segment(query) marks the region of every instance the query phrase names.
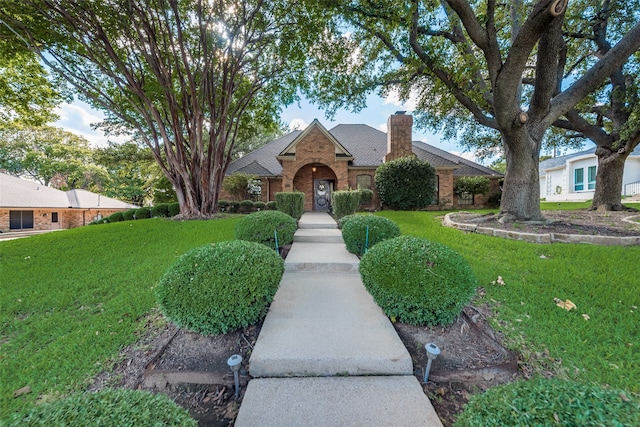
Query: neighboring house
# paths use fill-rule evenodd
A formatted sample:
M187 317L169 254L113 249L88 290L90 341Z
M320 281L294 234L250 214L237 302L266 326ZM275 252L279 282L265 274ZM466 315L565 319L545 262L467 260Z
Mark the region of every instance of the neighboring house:
M325 210L329 207L331 191L351 189L372 189L374 193L373 207L379 206L379 201L375 188L374 178L377 167L386 161L413 154L419 158L428 161L436 170L437 176L435 208L449 208L471 206L481 207L486 205L489 195L469 195L459 198L453 194L454 181L461 176L485 176L492 180L491 193L499 192L499 180L504 176L490 169L422 142L412 141L413 116L397 113L388 118L388 135L365 124L342 124L328 130L315 119L304 131L294 131L246 155L230 164L227 175L237 172L257 175L262 183L261 201L272 201L276 192L301 191L305 193L305 211ZM231 198L228 194L222 193L221 198Z
M62 191L6 174L0 173L0 232L30 230L46 230L67 229L83 226L96 219L105 217L117 211L122 211L138 207L133 205L81 189Z
M595 154L596 146L591 149L542 161L539 166L540 182L540 197L550 201L583 200L589 200L593 198L595 190L598 159ZM622 196L630 196L640 193L640 145L628 156L624 168Z

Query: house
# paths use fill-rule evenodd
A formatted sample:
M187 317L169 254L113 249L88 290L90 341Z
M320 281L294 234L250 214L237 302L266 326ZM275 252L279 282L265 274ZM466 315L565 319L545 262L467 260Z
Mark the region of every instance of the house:
M403 156L412 155L427 161L436 169L437 179L434 208L450 208L472 205L478 207L485 206L489 195L471 195L459 198L453 192L455 180L463 176L485 176L492 181L491 193L499 191L498 182L502 175L490 169L422 142L412 141L413 116L398 112L388 118L388 134L364 124L340 124L328 130L315 119L304 131L295 131L275 140L231 163L227 171L227 175L237 172L257 175L261 182L261 201L274 201L276 192L300 191L305 193L305 211L325 210L329 207L331 191L351 189L372 189L374 193L373 207L379 206L374 179L376 169L383 163ZM220 198L230 198L228 194L223 193Z
M117 211L122 211L138 207L130 204L81 189L62 191L9 175L0 172L0 232L31 230L52 230L73 228L83 226L96 219L107 216Z
M550 201L592 200L594 195L598 160L595 152L596 148L594 145L591 149L542 161L539 166L540 182L540 197ZM622 195L629 196L640 194L640 145L627 158L624 169Z

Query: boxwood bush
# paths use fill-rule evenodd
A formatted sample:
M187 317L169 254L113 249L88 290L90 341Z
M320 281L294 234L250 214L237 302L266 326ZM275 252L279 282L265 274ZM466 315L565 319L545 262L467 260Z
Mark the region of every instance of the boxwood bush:
M275 197L277 209L289 215L298 221L300 219L304 211L304 192L279 192L275 193Z
M442 244L411 236L401 236L378 243L362 257L360 264L360 273L365 286L376 302L392 320L418 325L446 325L453 322L469 302L474 294L477 282L469 265L462 256L450 248ZM346 223L345 228L350 223L353 219Z
M254 324L264 317L277 289L284 270L284 262L276 252L261 244L242 240L235 240L198 247L181 256L162 276L156 288L156 296L161 310L167 319L180 327L207 335L225 333Z
M539 378L527 381L521 381L493 388L483 393L473 395L456 421L455 427L478 427L503 425L516 426L549 426L553 425L576 426L640 426L640 404L637 399L619 390L607 389L598 386L586 385L567 380Z
M349 217L349 220L342 225L342 235L348 251L357 255L361 255L365 253L365 247L367 231L367 226L369 231L368 236L368 248L370 249L376 244L384 240L400 236L401 234L399 227L392 221L386 218L367 214L369 215L354 215Z
M114 213L110 215L105 219L107 219L109 223L125 221L124 220L123 212L114 212Z
M435 194L436 178L435 169L427 162L412 156L399 158L383 164L376 171L375 178L375 184L382 203L392 208L400 210L415 210L424 208L431 203Z
M351 215L357 211L360 201L361 194L359 190L346 190L344 191L336 191L332 192L331 197L333 213L335 217L340 218L344 216Z
M243 200L239 202L239 212L242 213L249 213L253 210L254 206L254 202L250 200Z
M164 395L151 393L146 391L123 389L104 389L94 393L78 393L66 398L50 403L36 406L24 414L14 416L10 422L9 426L52 426L83 427L88 425L103 426L175 426L194 427L198 425L196 420L191 417L186 409L181 407Z
M274 201L270 201L266 203L266 209L271 210L276 210L277 208L277 203Z
M169 204L168 210L170 218L171 217L173 217L179 214L180 214L180 206L178 202L174 202L174 203Z
M255 209L260 210L264 210L266 205L264 202L260 201L256 201L253 206Z
M130 220L134 220L137 209L131 209L124 212L123 211L123 216L124 220L128 221Z
M135 218L138 219L144 219L151 218L151 208L149 207L141 207L135 211Z
M169 204L167 203L160 203L156 205L154 205L151 209L151 216L154 217L168 217L169 215Z
M261 211L253 213L242 218L238 221L235 227L235 238L237 239L261 243L275 250L275 237L274 232L277 231L279 246L292 243L294 234L297 228L297 221L283 212L277 211Z
M356 216L358 216L358 214L354 214L350 215L347 215L337 219L336 221L339 229L342 229L345 223Z

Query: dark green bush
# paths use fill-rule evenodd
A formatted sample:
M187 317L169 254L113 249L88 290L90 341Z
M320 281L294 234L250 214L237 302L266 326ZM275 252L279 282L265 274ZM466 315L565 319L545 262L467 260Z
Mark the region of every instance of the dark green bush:
M123 217L125 221L127 221L134 220L137 209L131 209L124 212L123 213Z
M386 218L368 214L366 215L355 215L342 225L342 235L348 251L357 255L361 255L365 253L366 235L368 226L368 249L371 249L375 244L388 239L400 236L401 234L399 227L392 221Z
M289 215L295 219L299 220L304 212L304 192L279 192L275 194L275 196L277 209Z
M156 205L154 205L151 209L151 216L155 218L156 217L168 217L169 215L169 204L167 203L160 203Z
M277 205L275 201L270 201L266 203L266 209L271 210L275 210L277 209Z
M446 325L453 322L469 302L474 294L477 283L470 266L462 256L447 246L416 237L401 236L378 243L362 257L360 264L360 272L364 284L376 302L391 319L417 325ZM354 220L345 223L345 228Z
M502 193L500 192L495 192L491 194L490 194L487 201L487 206L495 208L500 207L501 201L501 197Z
M239 204L239 212L242 213L249 213L253 210L254 206L254 202L250 200L242 200Z
M178 202L174 202L174 203L169 204L168 211L170 217L173 217L179 214L180 214L180 206Z
M401 158L385 163L378 167L375 176L375 183L382 203L394 209L403 210L415 210L427 207L432 201L435 194L436 176L435 169L428 162L420 160L416 157L411 156Z
M226 212L228 211L229 203L228 201L224 200L219 200L218 203L218 209L222 212Z
M369 189L361 189L359 190L360 194L360 203L363 204L370 204L373 199L373 195L374 195L373 191Z
M69 397L50 403L35 406L25 414L12 416L9 426L55 426L82 427L90 425L99 426L198 426L197 421L192 418L187 410L178 405L163 394L155 394L145 391L125 389L104 389L94 393L87 392L74 394Z
M161 278L156 289L156 295L159 306L166 318L180 327L203 334L210 335L225 333L254 324L264 317L277 289L284 270L284 262L276 252L261 244L242 240L234 240L195 248L182 256L169 268Z
M260 201L256 201L255 203L254 201L254 208L258 210L264 210L266 205L264 202Z
M228 206L228 212L231 213L238 213L240 204L238 201L231 201Z
M508 426L550 426L554 425L571 426L640 426L640 403L637 399L619 390L608 389L598 386L586 385L567 380L539 378L527 381L522 381L495 387L485 392L473 395L457 419L455 426L459 427Z
M351 215L347 215L337 219L336 221L339 229L341 229L343 228L345 223L351 219L359 215L357 214L353 214Z
M480 194L485 194L489 192L490 188L490 182L489 178L481 176L464 176L457 179L454 184L454 194L460 196L466 193L473 194L473 195Z
M137 220L151 218L151 208L149 207L141 207L135 211L135 217Z
M359 190L347 190L345 191L335 191L331 193L332 207L334 216L338 218L345 216L354 214L356 212L360 202L360 198L361 194Z
M268 210L253 213L241 219L235 226L235 238L260 243L266 245L275 250L275 237L274 232L277 231L279 247L292 242L294 234L297 228L297 222L291 216L279 211L269 211Z
M114 212L105 219L107 219L109 223L124 221L124 219L123 212Z

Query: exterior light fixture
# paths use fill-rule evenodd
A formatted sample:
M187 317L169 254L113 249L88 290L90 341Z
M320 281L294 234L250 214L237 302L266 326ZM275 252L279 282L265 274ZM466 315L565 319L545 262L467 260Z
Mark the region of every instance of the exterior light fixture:
M431 367L432 360L435 360L440 353L440 350L437 345L433 344L434 343L430 343L425 345L425 349L427 353L427 357L428 359L426 367L424 379L423 383L427 383L430 369Z
M227 364L234 373L235 391L235 397L238 398L239 396L239 371L241 366L242 358L240 354L234 354L227 360Z
M312 167L312 171L314 174L317 170L317 169L314 165L314 167Z

